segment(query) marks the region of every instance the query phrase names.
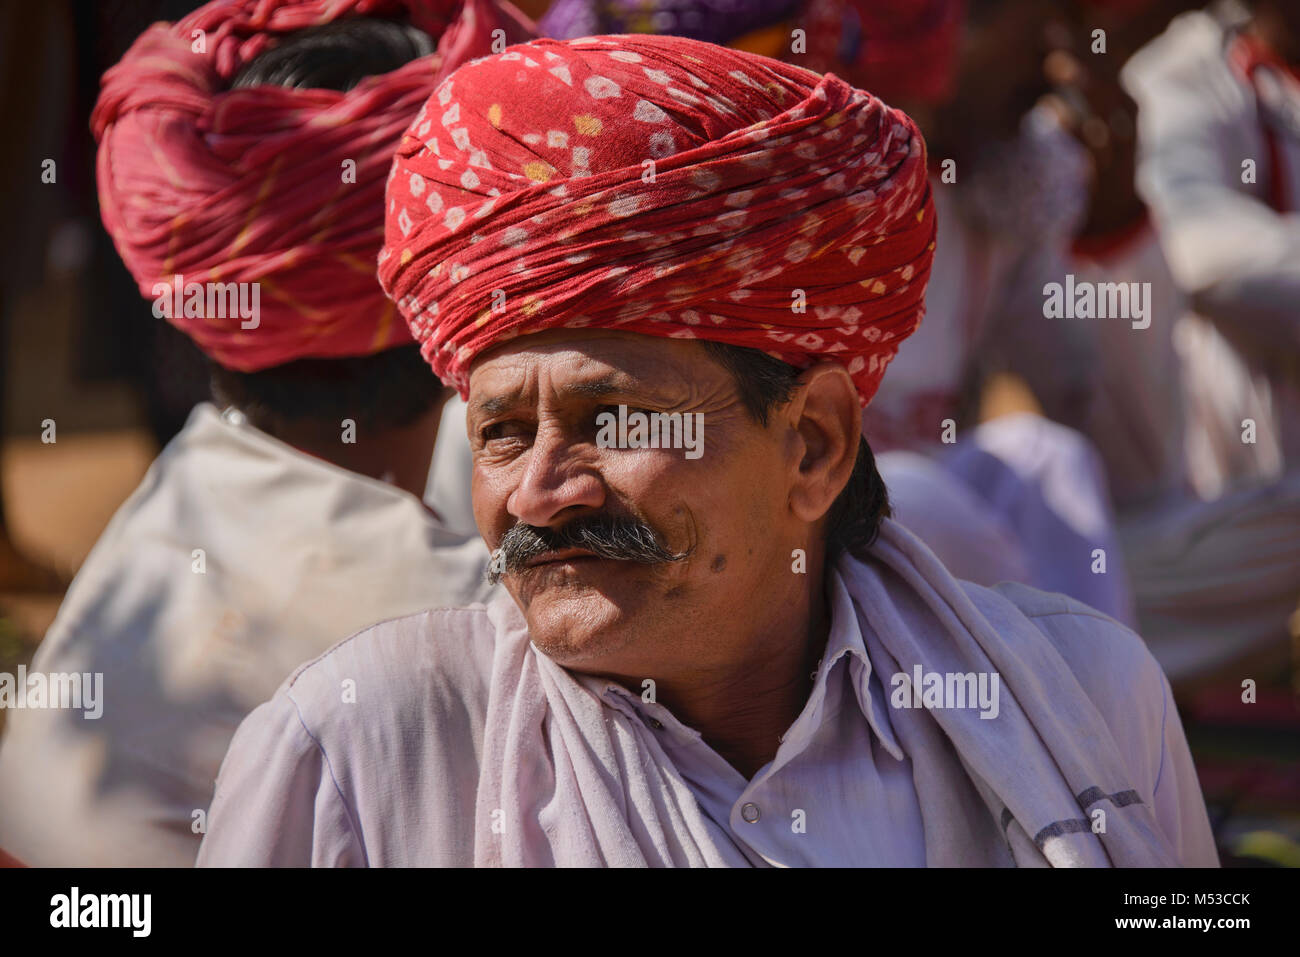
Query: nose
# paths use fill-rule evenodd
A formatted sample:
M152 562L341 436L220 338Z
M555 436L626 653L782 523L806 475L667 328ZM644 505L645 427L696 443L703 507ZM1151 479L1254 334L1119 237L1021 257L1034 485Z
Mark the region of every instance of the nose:
M583 460L580 444L557 428L544 428L538 430L529 449L525 454L526 462L520 481L507 500L507 510L520 522L539 527L559 525L569 518L570 510L597 509L604 505L605 491L603 482L591 463Z

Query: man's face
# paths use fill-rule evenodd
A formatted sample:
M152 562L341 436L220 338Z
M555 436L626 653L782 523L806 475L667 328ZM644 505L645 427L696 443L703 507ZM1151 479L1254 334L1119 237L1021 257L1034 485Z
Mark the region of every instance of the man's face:
M533 556L524 567L508 571L503 581L527 617L532 641L551 658L576 670L651 678L668 666L711 666L709 635L777 598L772 589L792 588L788 539L799 531L787 507L790 477L798 471L798 450L788 429L755 424L741 403L731 376L696 342L605 331L561 330L519 338L478 359L471 372L467 427L474 456L473 498L476 523L494 552L508 531L519 524ZM603 448L598 440L601 413L618 414L619 405L649 413L699 414L704 440L697 458L681 448ZM635 561L600 557L550 538L571 523L596 519L654 535L666 560Z

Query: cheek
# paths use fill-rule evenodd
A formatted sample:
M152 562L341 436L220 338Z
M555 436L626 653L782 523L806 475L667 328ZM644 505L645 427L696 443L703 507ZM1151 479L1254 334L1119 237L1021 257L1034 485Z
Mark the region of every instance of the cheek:
M711 576L724 572L738 582L763 573L772 550L787 537L788 499L789 491L776 460L780 452L764 445L753 444L736 450L699 481L702 491L701 510L710 530L708 561L703 563Z
M649 514L653 511L656 497L661 503L673 500L680 488L691 481L690 463L683 463L680 450L625 450L612 449L598 451L592 466L608 487Z
M622 452L618 459L604 463L604 476L618 497L628 502L676 547L693 546L697 553L687 565L677 566L693 576L713 578L724 571L734 575L738 563L750 560L772 536L780 495L769 466L765 469L753 450L728 450L728 454L686 461L680 452Z
M764 554L771 549L781 533L778 524L777 502L763 483L764 476L755 469L714 481L706 513L710 519L710 546L708 568L710 575L725 573L734 580L747 579L764 567Z

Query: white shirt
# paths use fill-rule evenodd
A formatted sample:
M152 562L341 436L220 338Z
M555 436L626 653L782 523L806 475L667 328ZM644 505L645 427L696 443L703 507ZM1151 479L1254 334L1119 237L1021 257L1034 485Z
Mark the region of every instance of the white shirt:
M402 490L310 457L206 404L196 407L182 432L162 451L141 484L118 511L77 575L29 671L103 673L103 714L97 721L70 710L13 710L0 749L0 845L31 866L192 865L219 764L240 721L271 694L292 669L361 627L428 607L469 602L485 595L486 546L446 531L417 498Z

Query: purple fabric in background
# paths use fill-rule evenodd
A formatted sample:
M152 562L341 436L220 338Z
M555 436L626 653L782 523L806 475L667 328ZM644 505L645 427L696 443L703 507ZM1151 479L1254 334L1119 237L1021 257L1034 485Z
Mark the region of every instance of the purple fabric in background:
M796 13L801 6L801 0L556 0L538 23L539 32L544 36L560 39L606 34L635 33L676 35L719 44L778 22Z

